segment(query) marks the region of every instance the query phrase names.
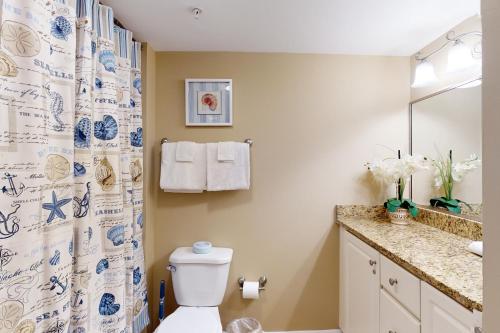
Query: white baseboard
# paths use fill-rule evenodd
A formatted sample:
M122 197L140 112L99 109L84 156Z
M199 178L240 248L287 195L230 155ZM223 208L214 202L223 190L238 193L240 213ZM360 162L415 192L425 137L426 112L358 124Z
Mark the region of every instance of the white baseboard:
M266 333L341 333L343 332L339 329L333 329L329 330L323 330L305 331L293 331L269 332L263 332ZM224 331L223 333L225 333Z
M265 332L268 333L342 333L340 329L331 329L333 330L328 330L304 331L296 331L278 332Z

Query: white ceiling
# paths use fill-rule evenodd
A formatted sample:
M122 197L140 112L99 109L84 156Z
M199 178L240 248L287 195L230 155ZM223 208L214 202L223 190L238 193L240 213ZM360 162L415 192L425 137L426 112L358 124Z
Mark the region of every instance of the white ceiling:
M102 3L113 7L116 17L129 29L133 31L136 39L148 42L156 51L217 51L318 53L385 55L411 55L465 19L480 12L480 0L211 0L103 0ZM196 7L202 8L203 12L197 21L190 12Z

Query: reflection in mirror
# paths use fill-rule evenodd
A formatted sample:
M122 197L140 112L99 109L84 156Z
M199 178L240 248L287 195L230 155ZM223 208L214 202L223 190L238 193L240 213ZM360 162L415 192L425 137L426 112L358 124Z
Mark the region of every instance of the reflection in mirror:
M411 116L411 146L413 154L421 154L433 160L447 160L451 149L454 164L468 159L474 154L481 160L481 90L480 79L424 98L410 104ZM453 199L459 199L465 203L460 203L461 214L472 217L479 218L481 214L482 198L482 173L480 164L464 176L462 180L454 183L452 191ZM412 182L412 199L419 205L429 205L432 198L439 198L445 196L445 190L436 183L435 167L428 172L415 175Z

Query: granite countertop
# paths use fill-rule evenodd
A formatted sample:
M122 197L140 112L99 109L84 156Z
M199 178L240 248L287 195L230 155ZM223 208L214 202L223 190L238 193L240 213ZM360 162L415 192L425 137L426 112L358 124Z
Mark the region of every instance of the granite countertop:
M353 234L405 269L450 297L470 310L477 310L482 311L482 291L483 287L482 264L482 258L469 252L467 248L471 240L438 229L418 222L414 222L407 226L401 226L392 224L385 218L376 215L352 216L337 213L337 221L345 227L347 231Z

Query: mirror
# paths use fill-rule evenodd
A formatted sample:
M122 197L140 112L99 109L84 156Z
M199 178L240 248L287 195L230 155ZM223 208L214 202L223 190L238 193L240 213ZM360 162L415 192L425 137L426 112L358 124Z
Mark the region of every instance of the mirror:
M482 138L481 111L481 79L445 90L410 103L410 145L412 154L419 154L434 160L447 159L452 150L452 159L454 163L464 161L474 154L481 160ZM472 170L465 175L461 181L454 184L452 192L454 199L459 199L465 203L460 203L461 214L477 220L481 217L482 197L482 172L480 164L476 169ZM444 189L435 185L434 167L431 171L417 173L412 180L411 193L413 201L418 204L428 206L432 198L444 197Z

